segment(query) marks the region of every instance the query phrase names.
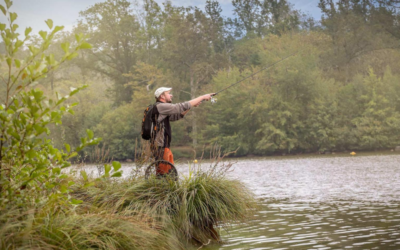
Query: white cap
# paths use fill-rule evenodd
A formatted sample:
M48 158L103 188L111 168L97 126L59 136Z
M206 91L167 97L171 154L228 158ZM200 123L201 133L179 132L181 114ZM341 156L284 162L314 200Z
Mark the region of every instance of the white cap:
M169 91L173 88L163 87L158 88L155 92L155 97L158 98L159 98L159 96L163 93L167 91Z

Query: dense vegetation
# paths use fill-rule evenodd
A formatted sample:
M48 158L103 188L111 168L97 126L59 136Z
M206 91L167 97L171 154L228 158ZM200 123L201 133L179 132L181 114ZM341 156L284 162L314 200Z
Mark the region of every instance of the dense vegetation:
M207 1L204 10L194 7L178 7L167 1L161 6L152 0L146 0L139 6L125 0L109 0L94 5L80 13L81 18L73 33L86 33L94 49L78 52L79 60L63 64L57 72L37 81L47 96L54 96L56 92L67 94L67 88L89 84L88 88L73 97L70 103L79 102L74 115L64 116L61 125L52 127L52 139L59 149L65 143L78 146L89 128L102 138L114 159L133 159L135 145L140 142L140 126L143 108L154 101L153 92L158 86L173 86L174 102L184 101L207 92L215 92L288 55L297 52L294 56L220 94L216 105L204 104L193 112L182 122L174 124L174 147L178 155L192 156L192 148L200 149L205 145L220 144L225 151L239 148L238 155L353 150L373 150L393 147L398 144L400 123L400 93L398 64L400 59L398 45L400 37L398 3L392 0L380 1L369 0L357 1L320 1L319 6L323 14L319 22L295 9L286 1L264 0L236 0L232 2L234 9L231 17L220 16L222 9L217 1ZM67 32L57 34L56 41L48 49L56 55L62 55L60 44L72 43L75 37ZM26 41L34 45L40 43L40 38L32 36ZM84 150L79 154L83 157L91 152Z
M79 52L79 60L62 65L58 72L40 81L39 85L47 95L66 92L67 87L88 84L88 88L75 96L71 102L80 102L73 115L64 116L61 126L53 127L52 141L60 148L65 142L76 147L88 128L100 136L114 159L133 159L135 145L140 142L140 126L143 108L154 101L153 92L158 86L173 86L174 102L185 101L204 93L215 92L288 55L297 52L294 56L220 94L216 105L203 104L182 122L174 124L174 136L173 147L178 156L193 156L191 148L201 149L205 145L220 144L225 151L239 148L238 155L353 150L372 150L390 148L398 144L400 123L400 93L398 64L400 59L398 44L400 39L398 1L320 1L319 6L323 14L319 22L295 9L286 1L233 0L234 11L231 17L221 17L221 7L217 1L207 1L204 10L195 7L183 8L166 1L162 6L151 0L135 5L125 0L109 0L94 5L80 13L81 18L74 31L89 34L88 42L93 45L93 49ZM73 36L65 31L50 48L55 54L62 54L59 44L73 41ZM40 40L31 38L33 44Z

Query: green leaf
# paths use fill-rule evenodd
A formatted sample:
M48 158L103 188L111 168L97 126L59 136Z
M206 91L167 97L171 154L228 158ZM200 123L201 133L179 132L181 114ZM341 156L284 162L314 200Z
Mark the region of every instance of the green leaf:
M36 152L35 151L31 149L32 150L30 150L26 153L27 157L32 159L33 158L36 156Z
M17 19L18 15L14 12L10 12L10 18L11 24L13 22Z
M86 180L87 182L88 178L87 174L85 170L81 170L80 173L84 180L85 182Z
M6 27L6 24L2 23L0 23L0 31L4 31Z
M70 152L70 145L69 144L65 144L65 147L68 153Z
M121 163L117 161L113 161L112 164L112 165L114 169L114 171L118 171L121 167Z
M71 204L76 205L80 204L84 201L80 200L72 199L71 202Z
M69 49L70 43L68 42L64 42L66 43L61 43L61 47L64 51L66 53L70 52L69 51Z
M32 28L31 27L27 27L25 30L25 36L27 37L30 33L32 30Z
M20 60L16 59L14 59L15 64L17 68L20 68L21 65Z
M105 170L105 175L109 176L107 175L109 174L111 170L111 166L109 164L105 164L104 166Z
M86 131L89 139L92 139L94 136L94 134L92 130L88 129Z
M73 152L69 157L68 155L68 159L72 158L78 155L78 153L77 152Z
M78 47L81 49L91 49L92 47L92 45L86 42L84 42Z
M18 24L13 24L12 27L12 31L15 32L19 26Z
M64 28L64 26L56 26L53 31L52 34L53 32L53 34L58 32L59 31L63 30Z
M116 172L111 175L111 177L121 177L122 176L122 172L118 171L120 172Z
M83 34L75 34L76 41L79 43L79 41L80 43L83 37Z
M53 168L52 171L53 174L60 175L61 173L61 168Z
M41 36L43 40L46 40L47 36L47 32L45 31L39 31L39 35Z
M75 52L73 53L68 56L67 55L67 60L71 60L79 55L77 54L79 53Z
M2 5L0 5L0 8L4 15L6 15L6 10L4 6Z
M50 29L52 29L53 25L53 21L50 19L49 19L45 21L47 25L49 28Z
M68 192L68 188L66 186L62 185L60 187L60 191L61 193L65 193Z
M8 0L4 0L4 1L6 4L7 9L9 9L12 5L12 1Z
M9 67L11 67L12 59L11 58L7 58L6 60Z

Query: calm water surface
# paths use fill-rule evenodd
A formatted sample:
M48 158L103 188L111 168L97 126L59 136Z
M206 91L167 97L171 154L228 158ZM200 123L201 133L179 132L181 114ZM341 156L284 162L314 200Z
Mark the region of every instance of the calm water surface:
M234 171L229 173L230 178L239 178L256 194L260 201L260 209L248 223L231 225L222 231L223 245L204 246L202 249L212 250L217 249L400 249L400 155L383 155L358 156L306 157L298 158L292 157L248 159L238 160L234 165ZM180 175L187 174L189 167L185 164L177 164ZM123 169L125 174L129 173L133 166L125 165Z
M225 244L218 246L208 246L201 249L400 249L400 155L384 155L379 156L331 157L243 160L239 160L234 166L234 171L230 173L231 178L240 178L260 199L260 211L256 213L253 219L244 224L232 225L222 232L222 237ZM185 173L185 167L181 166L179 171Z

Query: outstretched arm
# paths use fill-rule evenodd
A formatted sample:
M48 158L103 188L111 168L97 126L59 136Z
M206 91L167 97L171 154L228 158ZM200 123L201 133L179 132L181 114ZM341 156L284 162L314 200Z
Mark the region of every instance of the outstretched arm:
M192 107L196 107L198 106L205 100L207 101L211 99L214 94L215 93L209 93L211 94L207 94L196 98L189 101L189 103L190 103ZM181 113L182 116L186 115L190 110L191 109L187 110Z
M211 93L209 94L203 95L189 101L189 104L190 102L191 106L195 106L196 107L201 104L202 101L206 100L206 101L210 100L215 93Z

